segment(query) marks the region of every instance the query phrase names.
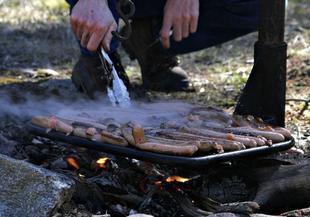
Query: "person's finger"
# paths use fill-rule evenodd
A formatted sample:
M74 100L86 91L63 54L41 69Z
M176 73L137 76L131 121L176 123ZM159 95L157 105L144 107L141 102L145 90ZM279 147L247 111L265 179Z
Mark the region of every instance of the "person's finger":
M79 39L77 40L81 40L84 30L84 23L82 22L78 22L76 30L76 37Z
M92 51L96 51L102 40L104 35L101 33L97 31L95 32L93 32L92 35L91 35L89 40L87 46L86 46L88 50Z
M182 24L182 36L183 38L187 38L189 36L190 20L190 16L184 16Z
M198 25L198 16L195 15L191 17L190 24L190 31L191 33L195 33L197 31Z
M104 37L103 38L102 44L104 48L105 51L110 51L110 45L113 37L112 32L117 30L117 24L114 23L110 25Z
M161 42L164 48L168 49L170 46L170 32L172 25L171 18L166 16L165 17L163 23L163 25L160 32Z
M185 38L189 36L190 20L191 19L190 14L190 8L191 6L190 1L184 1L183 4L183 15L181 23L182 21L182 38Z
M90 36L89 32L84 31L82 35L80 43L82 47L87 47L87 46Z
M77 34L78 19L76 16L72 15L71 14L70 21L71 27L74 34L77 36L77 35L76 32Z
M182 20L180 19L176 19L176 20L173 26L173 32L174 40L178 42L182 40L182 25L183 27Z

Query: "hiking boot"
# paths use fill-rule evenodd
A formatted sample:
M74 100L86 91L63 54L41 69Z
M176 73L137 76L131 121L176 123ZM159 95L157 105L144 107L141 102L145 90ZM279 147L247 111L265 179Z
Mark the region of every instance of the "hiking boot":
M159 91L183 91L188 89L189 85L187 74L181 67L178 67L178 61L176 56L169 54L169 52L163 48L160 42L154 44L155 38L153 33L154 19L135 19L132 23L132 27L133 31L129 39L123 42L122 43L123 48L129 55L131 59L137 59L141 68L142 79L143 83L143 87L150 90Z
M106 70L102 65L101 61L99 57L92 57L80 56L78 61L74 67L71 78L73 83L78 90L87 94L90 98L94 99L94 93L97 91L105 92L111 80L111 73ZM121 63L119 55L115 52L109 55L109 56L113 62L116 69L120 77L123 81L126 86L129 87L130 83L125 71Z

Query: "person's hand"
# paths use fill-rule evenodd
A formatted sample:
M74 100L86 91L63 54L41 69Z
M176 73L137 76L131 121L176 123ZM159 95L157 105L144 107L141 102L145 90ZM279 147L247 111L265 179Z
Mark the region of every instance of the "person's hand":
M163 25L161 31L161 40L164 48L170 48L170 31L173 30L173 36L175 41L180 41L184 38L188 37L190 33L194 33L197 31L199 12L199 0L167 0L164 10L164 14Z
M108 6L107 0L79 0L73 8L70 20L73 32L80 41L82 46L86 48L91 51L96 51L101 43L106 51L110 51L110 45L112 38L112 31L117 31L117 24L114 19L112 14Z

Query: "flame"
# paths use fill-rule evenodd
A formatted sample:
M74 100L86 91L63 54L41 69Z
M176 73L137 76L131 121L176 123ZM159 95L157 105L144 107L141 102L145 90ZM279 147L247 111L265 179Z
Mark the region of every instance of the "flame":
M155 181L155 183L154 184L159 186L163 183L160 181Z
M78 176L81 178L85 178L86 176L84 174L80 174L79 172Z
M179 176L171 176L167 178L166 179L165 181L169 183L174 182L179 182L184 183L191 180L190 178L186 178Z
M98 167L101 168L106 168L106 163L108 162L109 158L105 157L103 158L101 158L96 161Z
M66 160L67 163L73 168L77 170L81 168L80 167L75 158L71 157L68 157Z

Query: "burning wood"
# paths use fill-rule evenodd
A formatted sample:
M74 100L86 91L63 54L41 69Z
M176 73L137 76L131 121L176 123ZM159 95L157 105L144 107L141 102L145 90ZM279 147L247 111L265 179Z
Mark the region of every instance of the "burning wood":
M179 182L183 183L187 182L191 180L190 178L187 178L179 176L170 176L164 180L169 183L172 182Z
M66 161L70 167L76 170L79 170L80 168L80 167L75 158L71 157L67 157L69 158L66 158Z
M105 169L106 167L106 165L109 160L109 158L105 157L103 158L101 158L96 161L97 166L100 168L101 168Z

